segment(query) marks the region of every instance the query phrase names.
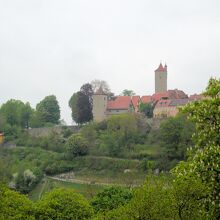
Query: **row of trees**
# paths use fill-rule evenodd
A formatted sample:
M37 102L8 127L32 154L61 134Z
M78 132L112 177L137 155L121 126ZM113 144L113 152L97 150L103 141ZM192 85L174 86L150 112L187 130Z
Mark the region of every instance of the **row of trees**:
M38 127L59 124L60 120L60 108L57 100L55 96L51 95L46 97L36 105L36 109L32 108L28 102L24 103L21 101L12 99L1 105L0 110L0 131L5 133L6 137L10 139L16 138L18 136L22 129L27 129L30 127Z

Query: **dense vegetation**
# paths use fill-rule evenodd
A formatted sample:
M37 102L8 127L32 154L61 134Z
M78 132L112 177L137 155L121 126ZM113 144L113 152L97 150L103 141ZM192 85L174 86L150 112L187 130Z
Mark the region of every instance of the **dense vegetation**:
M44 98L41 102L37 104L36 109L33 109L28 102L24 103L21 101L12 99L1 105L0 110L0 132L5 132L6 141L14 140L18 138L23 134L23 130L32 127L51 126L59 123L60 117L60 108L55 96L51 95Z
M101 123L89 123L81 128L80 132L74 134L66 129L59 133L53 133L45 137L32 137L22 129L22 124L18 119L16 126L20 123L21 132L14 139L18 145L23 145L13 149L1 149L0 160L0 177L5 184L0 184L0 219L140 219L207 219L214 220L220 218L219 206L220 178L219 166L220 162L220 140L219 136L220 126L220 80L211 79L205 93L206 99L194 102L185 107L182 114L175 118L169 118L161 123L159 129L153 129L149 120L139 115L125 115L115 116ZM124 188L116 186L105 189L97 194L89 201L71 189L56 189L46 194L36 203L32 202L25 196L16 192L27 193L31 191L45 174L49 175L69 171L81 173L112 174L112 178L117 175L121 177L128 175L129 179L136 179L135 170L147 176L143 185L138 187ZM161 171L167 171L171 170L169 174L154 174L157 169ZM11 117L6 117L8 125L14 126ZM157 149L156 153L149 152L150 145ZM6 186L9 182L10 189ZM125 170L130 171L125 174Z

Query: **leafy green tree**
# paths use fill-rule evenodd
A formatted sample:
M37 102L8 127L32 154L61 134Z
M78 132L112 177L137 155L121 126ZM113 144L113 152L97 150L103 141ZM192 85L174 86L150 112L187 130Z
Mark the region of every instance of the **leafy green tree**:
M92 109L92 105L93 101L92 97L94 93L92 86L90 83L85 83L87 84L82 85L80 89L80 93L81 92L89 98L89 103L91 106L90 108Z
M72 134L68 139L65 146L67 152L67 156L71 158L78 156L82 156L87 154L88 152L88 144L86 140L79 134Z
M135 92L132 90L124 89L121 94L123 96L131 96L135 95Z
M201 200L204 200L204 196L208 193L205 186L200 182L195 179L187 180L185 184L182 182L174 182L174 183L164 176L155 177L155 176L148 175L145 182L143 186L138 188L134 190L133 197L128 203L123 206L120 206L116 209L114 209L101 215L98 215L96 219L116 220L129 220L152 219L174 219L178 220L187 219L196 219L200 220L207 219L213 219L207 215L205 207L201 206Z
M136 120L135 115L128 114L125 114L121 115L117 115L110 117L107 121L107 128L108 132L115 132L121 136L121 145L129 147L130 145L130 143L134 142L135 137L136 138L138 131L137 121Z
M0 185L0 219L4 220L8 219L21 220L33 220L35 219L34 214L34 208L33 204L27 197L9 189L5 186L1 184Z
M154 105L151 103L140 103L139 107L139 111L149 118L152 118L153 116Z
M176 178L174 179L172 184L173 202L174 207L176 210L179 219L212 219L212 214L208 213L206 207L203 205L206 199L206 198L210 193L209 189L206 186L201 180L201 179L193 175L189 177L191 178ZM185 168L184 165L182 167L182 161L178 166L179 171L184 171Z
M31 118L33 114L33 111L35 111L31 108L30 103L27 102L23 107L21 113L21 115L22 127L29 128Z
M194 139L195 147L189 150L189 157L187 162L183 163L175 168L176 178L180 181L184 181L193 177L198 177L206 186L210 191L206 198L204 205L209 208L208 211L210 213L214 210L214 215L211 219L220 219L220 213L219 211L220 203L219 197L220 187L220 143L219 133L220 129L220 80L216 79L210 79L208 86L204 94L206 97L206 99L192 103L186 106L184 110L186 112L189 114L189 118L196 123L196 130L194 135Z
M167 119L161 123L160 128L160 136L161 146L164 148L166 157L170 160L175 159L181 160L185 158L187 148L193 145L192 137L194 130L195 132L195 127L194 123L188 120L187 121L186 115L180 114L176 117L172 117Z
M93 119L92 111L92 107L90 103L89 97L83 93L82 92L78 92L77 95L77 101L78 115L78 119L77 123L83 124L82 123L88 122Z
M79 115L79 110L77 105L78 93L74 93L71 97L69 101L69 107L71 108L72 114L71 112L72 118L76 123L78 123L79 119L78 121Z
M45 195L41 200L37 202L36 207L36 219L42 220L51 219L57 220L64 219L68 220L75 219L86 220L91 218L93 214L93 210L92 208L87 201L82 195L78 194L73 190L69 189L65 189L59 188L61 189L56 189Z
M86 122L90 122L88 121L92 120L93 115L92 114L92 107L91 105L89 96L85 95L84 93L80 91L81 92L74 93L70 99L69 101L69 105L72 111L72 117L75 122L79 124L85 123Z
M22 101L18 100L11 99L2 105L0 109L0 116L6 121L4 122L8 124L11 126L18 126L24 128L26 128L31 116L32 110L32 109L29 103L24 104Z
M44 124L49 123L54 124L58 124L60 119L60 108L58 102L56 98L56 96L52 95L48 96L47 96L41 101L37 104L36 109L38 117L39 120Z
M92 199L91 204L93 207L95 212L105 212L119 207L120 206L124 205L130 201L132 197L132 192L128 189L116 186L112 186L112 187L107 188L100 192Z
M11 99L2 105L0 109L0 113L5 119L8 124L12 126L15 125L19 125L20 123L21 118L20 117L21 108L23 104L22 102L17 100Z

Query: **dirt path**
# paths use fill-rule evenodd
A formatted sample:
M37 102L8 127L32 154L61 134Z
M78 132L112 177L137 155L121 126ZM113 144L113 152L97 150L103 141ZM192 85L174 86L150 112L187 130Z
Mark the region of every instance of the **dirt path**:
M94 156L90 155L92 156L86 156L87 158L100 159L114 160L125 161L129 161L140 162L140 160L136 159L122 158L113 157L103 156Z
M48 176L47 176L47 178L60 181L65 182L75 183L84 184L92 185L105 186L116 186L131 187L136 187L139 185L129 185L125 184L109 183L101 182L89 181L77 179L67 179L69 180L56 177Z

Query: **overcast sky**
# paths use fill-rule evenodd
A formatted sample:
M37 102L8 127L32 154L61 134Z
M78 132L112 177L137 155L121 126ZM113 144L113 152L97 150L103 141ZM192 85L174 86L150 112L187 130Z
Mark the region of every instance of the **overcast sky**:
M56 95L60 104L62 118L71 124L71 114L68 104L68 100L74 92L78 91L81 85L96 79L107 80L113 93L118 94L124 89L131 89L142 96L154 93L154 71L161 61L168 64L168 89L177 88L183 90L188 94L199 93L203 91L210 77L220 77L220 0L214 0L100 0L0 0L0 104L12 98L30 102L33 107L46 96L52 94Z

